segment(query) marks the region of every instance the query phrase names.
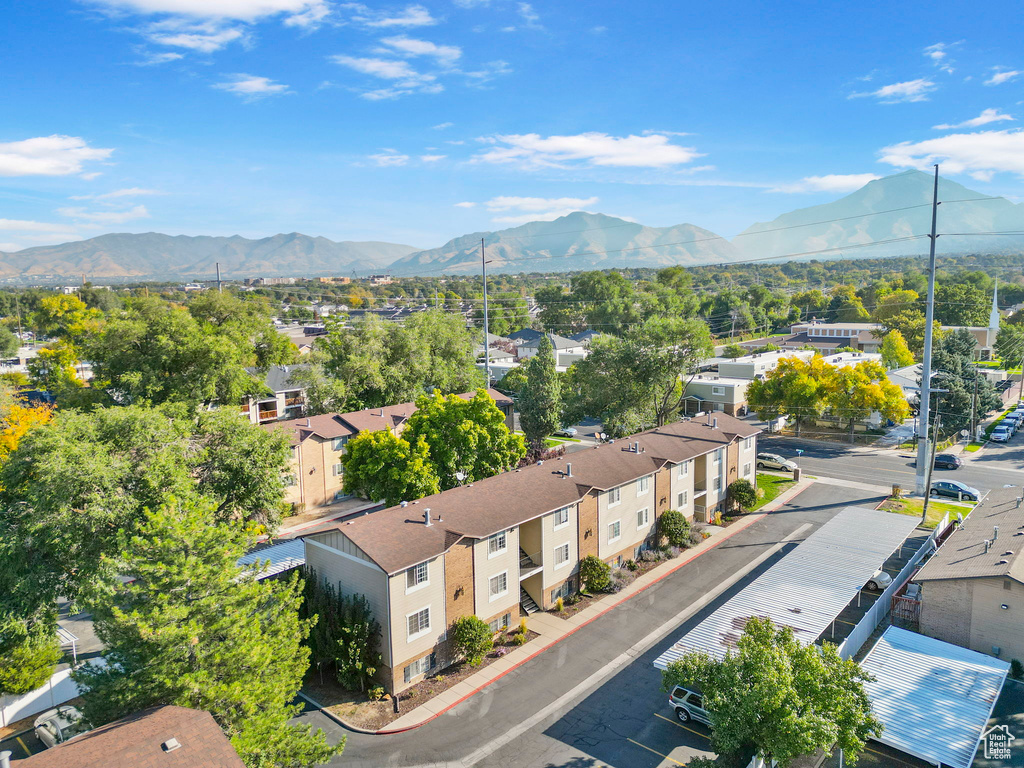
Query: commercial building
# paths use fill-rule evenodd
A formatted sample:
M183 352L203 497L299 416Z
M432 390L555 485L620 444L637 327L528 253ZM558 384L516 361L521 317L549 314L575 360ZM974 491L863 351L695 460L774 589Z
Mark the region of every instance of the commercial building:
M746 355L730 360L719 361L718 372L721 377L750 380L757 378L764 378L768 373L776 368L782 359L797 357L806 361L814 356L815 352L811 350L779 350Z
M472 614L487 622L495 632L518 621L520 613L549 608L578 589L579 562L589 554L618 567L655 543L657 519L668 509L678 509L691 519L704 520L725 505L728 484L741 477L753 481L759 429L725 414L672 424L397 506L338 523L306 537L306 564L344 593L365 595L382 630L380 680L392 693L457 660L447 636L454 620Z

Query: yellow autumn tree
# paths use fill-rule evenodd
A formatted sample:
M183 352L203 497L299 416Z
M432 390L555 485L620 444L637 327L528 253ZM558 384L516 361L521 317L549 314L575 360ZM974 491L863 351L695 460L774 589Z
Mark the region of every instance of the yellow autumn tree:
M24 435L33 428L46 424L52 419L53 411L51 407L43 405L33 406L18 402L9 397L5 397L3 403L0 407L0 464L6 463L7 458L17 447Z

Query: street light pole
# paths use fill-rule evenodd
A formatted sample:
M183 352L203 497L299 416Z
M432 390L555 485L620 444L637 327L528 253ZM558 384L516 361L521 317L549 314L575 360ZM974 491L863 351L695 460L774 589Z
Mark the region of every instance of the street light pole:
M933 438L931 448L926 474L926 486L921 523L922 526L927 522L927 518L929 503L931 496L931 480L934 463L937 444L938 440L939 426L941 419L941 414L936 413Z
M917 492L927 494L929 490L925 464L929 456L928 443L929 416L934 314L935 278L935 260L938 194L939 167L936 163L934 173L928 280L921 391L920 416L918 428L917 470L916 477Z

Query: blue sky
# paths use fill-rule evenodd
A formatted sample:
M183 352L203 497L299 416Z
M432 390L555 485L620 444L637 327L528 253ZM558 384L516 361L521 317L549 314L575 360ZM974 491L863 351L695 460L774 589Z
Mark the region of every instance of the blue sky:
M945 175L984 193L1024 198L1024 59L1015 4L805 3L566 2L474 0L384 4L305 0L59 0L7 3L1 40L0 251L61 242L113 231L258 236L295 231L336 239L382 240L432 248L456 236L581 209L626 217L654 227L693 222L725 236L794 208L827 202L878 176L940 161Z

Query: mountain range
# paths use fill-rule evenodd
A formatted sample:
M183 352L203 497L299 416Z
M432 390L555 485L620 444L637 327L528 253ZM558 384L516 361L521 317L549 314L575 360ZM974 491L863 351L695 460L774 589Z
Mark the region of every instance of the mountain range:
M85 240L0 254L0 278L28 280L53 277L202 279L212 277L218 261L224 277L345 275L387 271L396 275L476 274L480 267L480 244L483 239L491 272L559 272L620 267L690 266L750 259L868 257L925 254L931 213L933 175L913 170L878 179L833 202L788 212L769 222L753 224L731 240L692 224L655 228L598 213L575 212L552 221L537 221L501 231L469 233L428 251L386 242L338 242L291 232L256 240L239 237L171 236L157 233L104 235ZM978 193L948 179L941 179L937 251L945 253L1024 252L1024 205ZM1003 235L980 235L989 232L1014 233Z

